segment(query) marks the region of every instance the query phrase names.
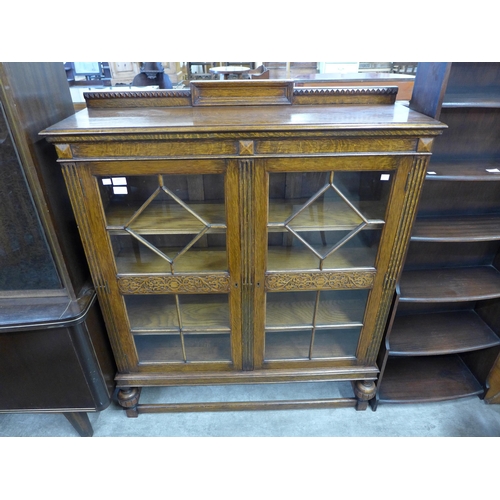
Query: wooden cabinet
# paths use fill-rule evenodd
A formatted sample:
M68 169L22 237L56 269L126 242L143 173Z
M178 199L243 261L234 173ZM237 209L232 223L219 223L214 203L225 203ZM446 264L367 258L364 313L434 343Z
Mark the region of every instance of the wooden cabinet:
M379 360L381 371L377 396L373 402L397 402L435 401L477 395L489 402L498 401L500 360L498 356L500 349L500 143L498 139L500 128L500 63L420 63L411 106L443 121L450 127L435 143L403 273L399 285L390 326Z
M397 279L399 275L433 139L445 128L441 123L394 103L397 88L362 90L324 90L294 89L292 81L200 81L181 91L86 94L88 108L42 132L56 146L117 361L118 398L130 417L142 412L212 409L270 408L305 405L366 407L373 395L378 372L376 358ZM315 401L208 404L138 404L141 386L158 386L290 382L295 381L352 381L352 397Z
M107 336L69 200L54 150L38 133L43 128L74 113L63 63L0 63L0 70L0 398L0 413L29 412L62 412L81 435L90 436L93 432L86 412L102 410L109 405L114 388L115 365Z

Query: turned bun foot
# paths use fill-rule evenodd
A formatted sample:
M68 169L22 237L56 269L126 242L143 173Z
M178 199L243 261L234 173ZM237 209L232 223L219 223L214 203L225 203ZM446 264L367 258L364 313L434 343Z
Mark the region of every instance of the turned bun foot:
M356 410L365 410L368 406L368 401L374 397L376 393L376 383L372 380L367 380L365 381L356 381L352 383L353 389L357 400Z
M138 417L137 406L140 396L141 388L123 388L125 389L120 389L117 396L118 402L126 411L127 416L133 418Z

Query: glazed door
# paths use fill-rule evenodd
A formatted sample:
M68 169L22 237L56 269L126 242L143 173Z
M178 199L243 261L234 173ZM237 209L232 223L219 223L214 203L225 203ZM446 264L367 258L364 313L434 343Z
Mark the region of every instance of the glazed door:
M88 165L87 175L101 211L92 215L99 220L101 248L99 252L100 268L107 277L99 295L112 304L107 319L114 333L116 350L122 353L121 359L130 371L146 371L231 370L241 368L240 313L239 287L231 285L239 280L239 248L237 212L234 207L237 202L237 174L222 161L173 161L160 161L92 163Z
M256 249L257 283L265 285L257 288L256 306L265 312L257 315L254 343L255 368L352 367L374 363L375 344L385 319L380 314L392 294L383 293L384 279L389 268L395 239L402 212L405 182L412 162L388 157L338 157L336 158L280 159L261 164L260 181L265 187L257 203L260 214L256 240L265 242Z

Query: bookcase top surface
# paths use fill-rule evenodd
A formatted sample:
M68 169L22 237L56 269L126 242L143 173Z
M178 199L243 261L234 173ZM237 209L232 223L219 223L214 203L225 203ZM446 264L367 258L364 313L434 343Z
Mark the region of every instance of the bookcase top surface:
M86 95L87 108L44 130L41 135L53 136L99 134L156 133L181 132L186 133L213 132L301 130L358 130L403 129L415 130L444 129L445 125L402 104L394 101L397 88L358 88L354 89L336 88L295 89L285 81L270 81L262 85L255 85L257 81L245 82L199 82L191 87L191 91L120 93L94 93Z
M443 129L445 125L431 118L413 111L403 105L397 103L393 105L368 106L346 105L332 107L308 106L292 107L278 106L199 108L159 108L85 109L50 127L43 131L43 135L80 134L103 132L113 133L145 131L152 132L193 132L261 130L296 129L349 129L432 128Z

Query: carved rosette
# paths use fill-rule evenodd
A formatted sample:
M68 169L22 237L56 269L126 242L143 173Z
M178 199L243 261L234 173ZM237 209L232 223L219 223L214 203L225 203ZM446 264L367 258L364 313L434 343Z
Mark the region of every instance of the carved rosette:
M266 275L266 291L318 290L349 289L365 289L373 287L375 275L375 270L371 271L321 272L297 273L275 273Z
M118 285L121 293L126 294L150 294L173 293L229 293L230 285L229 275L186 276L178 275L173 276L155 276L133 277L118 277Z

